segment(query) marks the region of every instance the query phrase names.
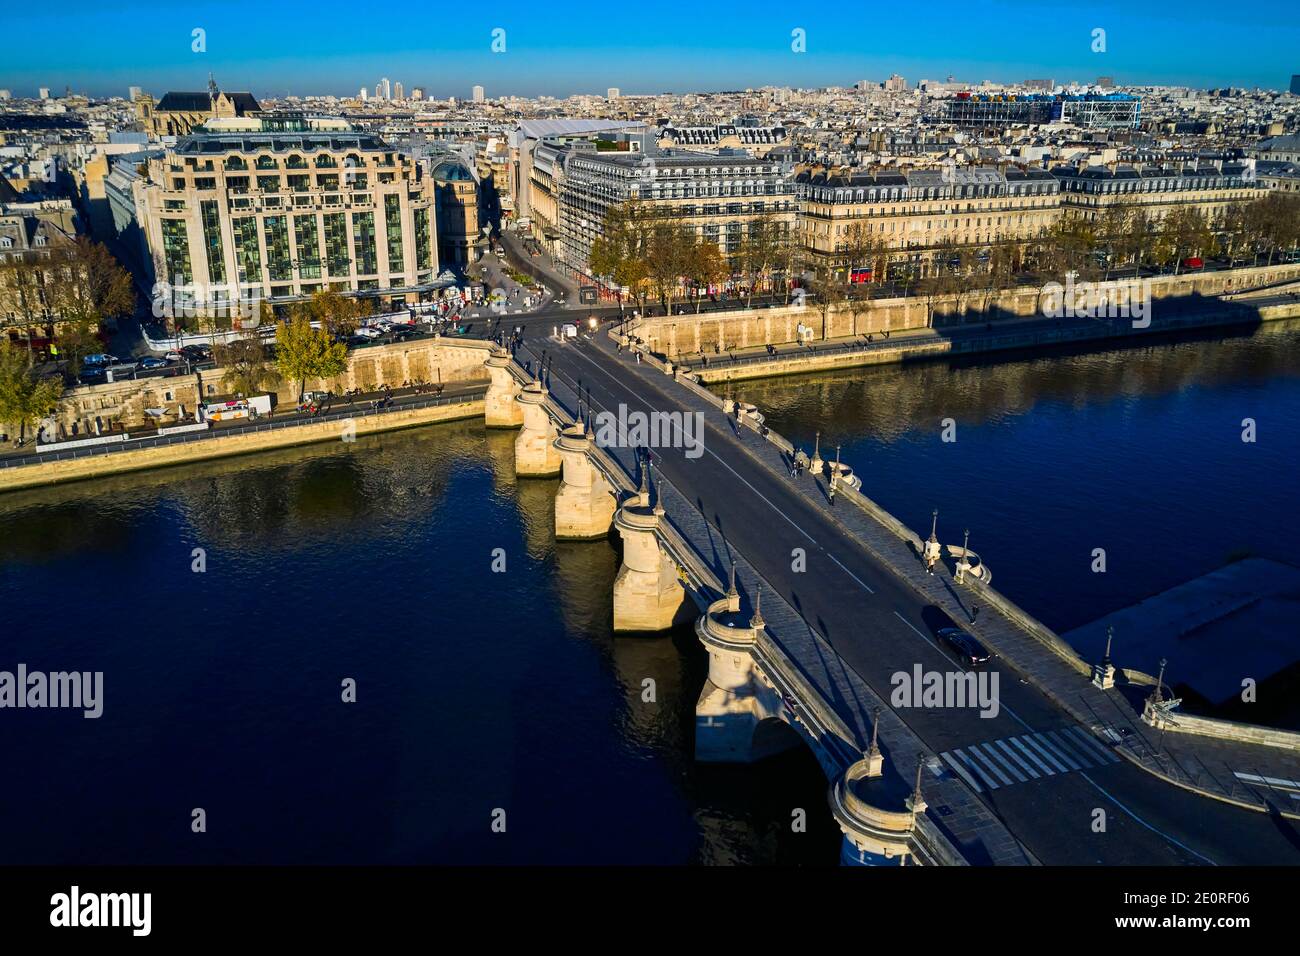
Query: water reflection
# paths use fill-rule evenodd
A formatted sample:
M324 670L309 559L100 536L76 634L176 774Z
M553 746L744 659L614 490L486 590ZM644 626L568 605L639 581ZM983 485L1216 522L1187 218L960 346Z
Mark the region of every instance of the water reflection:
M791 806L825 807L826 782L813 760L746 768L698 768L693 761L693 706L704 678L703 652L690 629L655 637L614 637L611 588L619 563L617 540L554 542L554 480L515 480L512 432L487 432L476 422L457 423L0 496L0 600L11 609L5 650L21 659L105 670L110 702L103 721L52 722L26 713L22 732L0 737L0 762L28 769L25 787L0 789L0 819L24 823L4 828L0 862L811 862L833 864L839 841L787 839ZM177 843L160 823L197 793L222 812L224 836L197 849ZM506 804L518 822L512 841L493 840L484 824L486 809ZM72 593L80 609L80 627L50 629L48 610ZM356 677L364 708L338 705L339 676ZM491 550L507 551L508 573L490 572ZM191 572L192 547L207 549L207 572Z
M1300 532L1294 492L1300 449L1300 321L1266 324L1251 334L1182 340L1088 353L1058 353L871 368L717 386L726 396L756 403L772 427L809 451L819 430L824 456L841 444L843 457L864 481L864 491L913 528L928 530L931 510L938 507L940 539L960 545L964 528L972 529L971 545L990 564L997 588L1057 630L1070 630L1250 554L1295 564L1290 545ZM1257 441L1241 440L1245 419L1257 422ZM1106 573L1093 572L1093 551L1106 551ZM943 441L943 419L955 421L954 441ZM1155 661L1134 661L1131 666L1156 667Z
M1063 351L1028 359L1015 355L991 358L884 366L714 385L724 397L753 402L768 415L802 433L815 426L831 443L869 434L890 442L917 428L937 428L941 418L952 417L962 424L979 425L1025 414L1041 403L1063 403L1075 409L1119 399L1167 395L1192 387L1217 388L1255 384L1300 376L1300 320L1264 324L1252 336L1204 338L1135 346L1110 351L1075 353Z

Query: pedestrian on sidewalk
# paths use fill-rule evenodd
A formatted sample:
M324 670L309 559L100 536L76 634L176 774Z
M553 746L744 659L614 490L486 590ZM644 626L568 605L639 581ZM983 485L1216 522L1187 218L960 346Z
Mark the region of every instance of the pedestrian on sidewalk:
M979 605L973 603L971 610L971 622L974 623L977 619L980 609Z

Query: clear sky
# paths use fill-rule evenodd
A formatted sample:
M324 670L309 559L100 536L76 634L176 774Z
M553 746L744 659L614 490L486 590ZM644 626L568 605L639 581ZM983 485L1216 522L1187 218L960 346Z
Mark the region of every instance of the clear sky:
M1180 0L1174 3L1098 2L1060 5L1047 0L934 0L872 4L857 0L813 4L747 0L503 0L491 4L402 0L203 0L182 4L136 0L10 3L0 26L0 86L31 96L38 86L120 96L133 84L154 92L203 89L210 70L224 88L267 96L289 92L351 94L386 77L438 97L468 97L472 84L482 84L490 95L566 95L618 87L625 93L731 89L772 85L812 87L882 79L895 71L908 78L1012 81L1030 78L1090 81L1107 74L1120 83L1285 88L1300 68L1300 17L1293 3L1231 4L1216 0ZM193 52L192 30L206 30L206 52ZM806 52L792 52L792 30L805 30ZM493 30L505 30L505 53L492 52ZM1092 52L1096 28L1105 30L1105 52Z

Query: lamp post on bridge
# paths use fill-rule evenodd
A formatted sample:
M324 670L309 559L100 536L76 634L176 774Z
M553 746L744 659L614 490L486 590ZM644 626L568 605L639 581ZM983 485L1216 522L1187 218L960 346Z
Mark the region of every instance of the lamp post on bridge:
M870 745L865 757L867 764L867 777L880 777L883 772L883 759L878 742L878 734L881 711L881 707L876 707L873 712L872 721L872 733Z
M1106 646L1104 655L1100 663L1094 666L1092 682L1098 689L1109 690L1114 686L1114 680L1115 668L1111 659L1112 646L1114 629L1113 625L1108 625Z
M956 573L955 580L960 584L965 582L966 574L970 571L971 567L968 557L969 551L969 529L964 529L964 538L963 542L962 553L956 565Z
M928 574L934 574L934 568L941 556L941 547L937 538L937 522L938 510L936 507L932 512L932 531L923 548L923 561Z

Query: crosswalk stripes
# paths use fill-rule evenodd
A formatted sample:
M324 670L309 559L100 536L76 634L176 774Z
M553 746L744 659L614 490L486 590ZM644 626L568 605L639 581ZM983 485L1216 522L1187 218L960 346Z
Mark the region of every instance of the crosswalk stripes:
M1080 727L1073 726L969 745L938 754L944 764L976 791L993 790L1060 774L1103 766L1121 761L1118 757Z

